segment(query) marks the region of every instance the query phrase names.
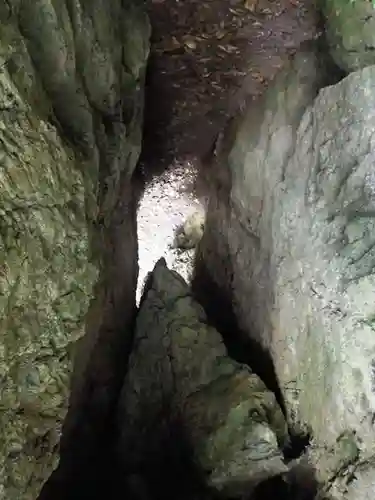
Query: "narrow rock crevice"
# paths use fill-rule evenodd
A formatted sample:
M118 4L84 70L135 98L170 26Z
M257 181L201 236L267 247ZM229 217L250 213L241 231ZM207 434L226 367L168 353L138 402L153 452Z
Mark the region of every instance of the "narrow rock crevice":
M61 447L61 458L59 468L47 484L39 499L44 500L55 498L78 498L89 492L93 499L108 494L108 484L116 483L136 499L144 494L148 498L172 498L184 490L184 498L193 498L198 494L204 498L214 498L217 494L206 489L204 479L195 465L183 432L177 423L169 429L165 444L156 450L155 461L151 458L144 473L148 480L142 479L142 470L121 479L122 468L114 451L117 437L114 424L118 398L127 367L127 359L131 349L131 332L134 327L136 309L132 298L125 316L123 306L134 295L137 278L135 261L123 257L138 255L136 236L124 239L124 234L138 235L135 214L139 211L142 196L147 188L147 180L162 173L171 158L163 153L163 143L155 143L155 139L148 136L146 127L142 157L130 184L125 174L121 189L123 194L110 217L109 225L99 216L97 228L92 235L96 250L103 258L102 271L97 290L106 290L104 298L97 298L88 317L87 328L88 334L81 342L81 348L76 360L76 368L87 366L85 375L75 377L83 386L72 386L71 409L66 421ZM233 307L233 297L214 284L197 256L193 288L196 298L204 307L210 321L223 336L230 356L237 361L248 365L265 383L276 396L286 415L284 401L277 379L271 356L260 344L251 340L239 327ZM252 495L252 499L264 498L272 494L278 494L280 498L290 499L299 498L300 492L290 492L297 485L289 486L282 477L263 482ZM296 435L291 428L291 440L284 452L286 461L298 458L309 443L309 436ZM211 187L216 186L215 196L228 200L228 173L210 172ZM212 158L212 153L199 161L193 168L207 164ZM155 94L148 90L148 100L162 102L161 95L155 100ZM218 144L211 137L203 149L209 149ZM149 79L157 78L155 67L151 62ZM224 262L222 272L231 277L229 263ZM96 324L96 309L104 314L100 324ZM160 477L173 477L160 488ZM161 160L156 163L149 159L155 157L155 150ZM104 172L102 178L104 182L110 172ZM312 489L305 498L313 498ZM150 113L147 109L146 120L150 120ZM155 131L155 122L151 121L151 128ZM95 346L87 345L95 338ZM86 421L86 415L90 415L90 423ZM217 241L218 248L223 244Z
M374 469L374 209L375 12L371 2L328 0L110 0L7 0L0 5L0 251L0 296L2 334L0 340L0 499L61 500L81 499L180 500L318 500L363 500L373 497Z
M75 499L89 494L91 499L108 497L108 486L116 484L121 475L113 449L116 438L114 428L117 402L127 368L127 362L131 349L136 311L135 296L138 273L135 256L137 255L137 236L136 211L142 187L137 177L132 183L124 173L121 184L124 197L119 199L113 211L109 225L99 224L93 231L96 255L101 255L101 271L92 303L86 321L86 334L79 342L75 356L75 370L73 374L69 411L65 420L61 442L59 467L52 475L40 494L40 500Z
M249 455L248 469L239 474L243 466L235 451L239 445L238 454L242 455L253 439L257 440L249 423L250 414L244 421L236 419L230 411L227 415L229 401L232 408L240 408L243 396L250 406L261 397L266 409L271 403L267 419L279 435L281 444L286 436L284 428L285 419L270 398L270 391L258 382L252 370L244 369L244 362L237 363L226 354L219 334L206 326L211 322L194 304L194 297L185 283L179 283L180 278L159 264L146 280L137 324L135 350L132 355L119 410L119 453L123 458L124 470L128 471L129 485L134 491L137 498L143 498L139 491L148 491L151 498L201 498L213 500L223 498L244 498L244 481L251 500L265 498L264 494L276 494L283 499L313 499L317 486L312 468L291 462L288 474L286 466L283 474L271 480L265 480L253 491L251 475L252 468L257 469L264 458L260 455L258 463L254 458L255 448ZM228 431L233 433L233 441L230 446L229 457L223 456L224 463L228 465L228 478L224 480L222 493L206 486L213 471L206 464L206 469L197 466L204 455L204 448L216 440L220 450L220 432L215 423L215 413L220 420L227 419ZM284 458L286 464L292 460L291 451L298 457L303 449L297 449L292 439ZM237 383L243 376L250 381L241 390L236 390ZM204 460L214 461L218 460L215 451ZM233 368L237 374L230 383ZM243 440L242 433L247 434L249 441ZM206 364L204 370L197 369L202 363ZM192 332L184 340L184 331ZM251 385L255 388L255 394L251 395ZM215 473L220 478L220 466ZM153 364L148 363L151 358L155 360ZM225 388L229 382L229 392ZM126 449L132 454L127 456ZM238 496L232 494L236 490Z
M305 39L314 38L316 27L308 10L296 21L292 7L272 26L272 16L264 21L264 39L268 29L276 34L272 45L260 39L258 47L261 55L246 77L236 78L234 67L232 83L219 91L220 103L216 100L217 92L210 86L225 68L228 59L216 58L220 48L211 49L210 57L216 66L212 77L204 80L199 72L190 71L193 65L196 69L200 67L200 52L188 54L190 49L184 45L185 25L183 19L190 7L171 1L153 4L150 8L151 20L155 22L153 41L146 82L146 105L143 147L137 173L145 180L145 186L158 182L174 161L193 176L192 193L199 199L216 197L220 206L230 208L230 192L232 184L229 171L213 161L217 150L230 149L232 143L230 128L235 132L239 109L244 109L263 92L276 73ZM206 311L209 321L222 335L231 358L250 367L275 395L286 417L285 403L278 382L271 354L239 327L230 288L220 287L215 283L232 283L230 261L217 262L216 272L223 279L212 280L199 253L194 264L193 293ZM193 456L180 430L167 435L164 443L156 452L156 459L149 462L143 476L134 487L141 497L139 483L147 483L148 494L156 498L181 496L183 491L184 498L215 498L217 494L206 490L199 470L195 471ZM290 475L290 485L282 476L263 482L251 496L251 500L264 499L274 496L287 500L313 499L317 489L313 470L308 470L309 481ZM283 450L286 463L300 457L310 442L310 436L296 431L291 426L289 443ZM291 41L284 52L285 62L280 54L280 49L286 47L283 35L277 40L277 30L283 22L292 24ZM211 245L216 247L219 254L225 256L224 242L218 233L210 235ZM175 201L167 196L159 196L160 209L168 211ZM176 14L179 21L174 25L170 24L172 31L165 29L167 20ZM142 278L150 269L150 263L140 260ZM245 38L260 35L251 30L251 18L245 18L249 25ZM195 25L187 29L200 47L199 31L194 35ZM243 60L235 63L245 66L251 56L243 51ZM191 89L199 95L200 104L190 99ZM157 199L145 194L145 204L152 205ZM260 71L263 85L254 85ZM150 245L141 235L140 245ZM143 290L144 298L148 290L149 282ZM166 222L160 219L160 232ZM147 227L147 210L143 224ZM160 488L160 478L166 479ZM222 144L223 131L226 144ZM169 43L176 45L169 50ZM297 25L302 19L302 26Z
M273 392L287 419L287 414L283 394L280 388L271 354L262 346L239 328L235 313L233 309L233 298L229 293L225 294L224 290L218 287L205 267L204 262L198 258L195 262L195 276L192 285L195 298L204 306L209 321L221 334L228 351L229 356L237 361L246 365L263 380L269 390ZM286 460L289 461L300 457L310 442L311 436L307 433L296 432L291 425L289 429L290 439L287 446L283 451ZM226 273L231 274L227 264Z

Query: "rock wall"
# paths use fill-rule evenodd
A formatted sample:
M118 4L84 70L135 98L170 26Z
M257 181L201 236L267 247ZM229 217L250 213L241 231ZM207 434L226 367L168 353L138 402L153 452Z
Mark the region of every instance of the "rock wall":
M122 475L127 478L128 487L134 485L134 477L149 492L145 498L215 498L218 493L225 498L245 498L264 480L287 474L288 469L283 460L282 450L288 442L288 431L283 413L274 395L249 368L230 359L219 333L211 326L207 326L207 318L203 309L192 297L191 289L177 272L168 269L164 259L160 259L148 277L137 318L133 350L130 357L129 368L121 394L118 415L119 436L117 447L123 466ZM137 497L139 487L131 493ZM287 490L287 476L283 490Z
M325 21L326 36L329 47L336 64L348 73L375 63L375 5L373 1L363 0L320 0L317 2L320 7Z
M126 331L133 314L137 271L136 254L135 202L130 181L140 150L143 101L142 89L148 49L149 27L140 2L91 0L52 2L45 0L8 1L0 4L0 154L2 166L0 173L1 322L0 359L0 499L36 499L42 485L57 464L62 424L67 412L73 359L77 341L86 330L88 339L77 362L77 391L70 404L76 411L67 428L67 436L80 419L79 410L88 420L100 397L92 398L95 391L102 393L100 403L107 412L110 399L109 353L91 381L90 408L82 396L82 383L88 361L95 362L96 342L103 334L114 315L103 306L109 302L114 309L122 301L122 336L130 336ZM100 273L100 279L94 303L85 326L85 317Z
M337 84L318 90L324 83L324 73L313 50L299 53L289 68L279 75L262 100L251 105L243 116L234 119L217 145L217 158L205 174L209 179L210 198L207 217L207 227L198 252L194 287L199 298L224 329L230 343L230 320L237 324L241 342L251 339L250 347L271 354L289 419L294 425L311 431L314 440L309 452L318 469L321 481L332 485L330 492L338 498L368 498L369 486L374 479L373 462L375 437L373 425L375 408L374 373L375 338L374 333L374 235L375 67L369 67L350 75ZM352 473L357 470L357 476L347 492L347 482L355 477L347 473L353 463Z

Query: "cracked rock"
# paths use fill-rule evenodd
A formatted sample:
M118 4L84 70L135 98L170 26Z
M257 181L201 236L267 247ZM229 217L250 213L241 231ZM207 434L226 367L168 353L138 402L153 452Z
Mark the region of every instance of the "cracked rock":
M280 448L288 438L286 422L274 395L266 387L262 381L246 367L229 358L219 333L209 325L203 308L195 301L187 284L177 272L168 269L164 259L160 259L148 277L137 320L133 352L130 359L129 369L122 392L119 415L121 434L119 449L129 468L136 468L147 471L158 466L160 479L166 473L170 474L176 464L166 462L166 472L161 464L161 448L178 448L186 441L193 461L204 475L207 485L227 495L242 495L249 492L259 481L286 471Z

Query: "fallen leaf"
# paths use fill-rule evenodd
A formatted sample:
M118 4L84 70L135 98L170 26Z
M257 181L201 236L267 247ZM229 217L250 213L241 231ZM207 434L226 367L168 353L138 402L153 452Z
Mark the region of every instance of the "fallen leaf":
M197 46L195 41L191 40L187 41L186 40L185 44L187 47L193 50L195 50Z
M245 8L251 12L255 12L257 6L258 0L245 0L244 5Z
M223 51L229 54L238 53L239 53L239 51L235 46L231 45L227 45L223 46L224 45L218 45L218 49L219 48Z
M193 37L189 35L187 35L183 37L183 42L185 46L193 50L195 50L197 47L196 38Z

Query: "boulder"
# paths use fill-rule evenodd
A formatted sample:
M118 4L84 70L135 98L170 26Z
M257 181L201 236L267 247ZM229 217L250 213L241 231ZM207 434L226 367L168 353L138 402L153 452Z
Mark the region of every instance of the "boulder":
M0 154L2 165L0 176L0 251L1 255L0 294L1 337L0 344L0 499L36 499L41 487L57 464L62 424L67 412L75 342L84 334L85 318L102 262L100 235L94 224L99 215L102 225L111 220L113 208L121 194L119 178L124 173L130 179L140 150L143 97L142 86L148 47L149 28L142 9L133 2L114 1L105 3L98 0L50 2L46 0L20 1L7 0L0 5Z
M164 259L160 259L148 278L137 319L133 350L129 362L129 368L122 391L118 416L120 434L118 447L126 473L144 471L152 491L160 487L171 488L174 480L178 484L175 494L184 495L184 489L176 479L176 455L173 450L180 450L185 446L207 487L231 497L249 494L260 481L286 472L287 468L283 461L281 449L288 441L288 433L284 416L275 396L249 368L230 359L219 333L209 325L202 307L195 301L187 284L179 274L168 269ZM172 449L169 459L165 459L168 448ZM152 475L156 476L156 485L152 483ZM192 482L192 475L187 478Z
M375 5L373 0L320 0L323 16L325 19L325 30L326 36L332 56L337 65L347 73L375 64Z
M324 80L314 51L298 53L289 69L280 74L261 100L251 105L243 117L237 117L223 134L212 178L220 171L222 176L212 186L206 221L206 229L198 249L194 287L205 307L224 324L231 309L241 334L270 354L285 401L288 417L298 431L304 429L314 436L309 455L317 467L319 479L334 490L333 484L344 483L335 492L338 498L367 498L375 449L374 414L375 410L374 377L375 338L374 334L375 260L375 176L375 65L353 73L338 83L318 90ZM217 289L224 298L218 309ZM347 490L347 483L351 481L351 494ZM210 279L211 287L202 288Z

